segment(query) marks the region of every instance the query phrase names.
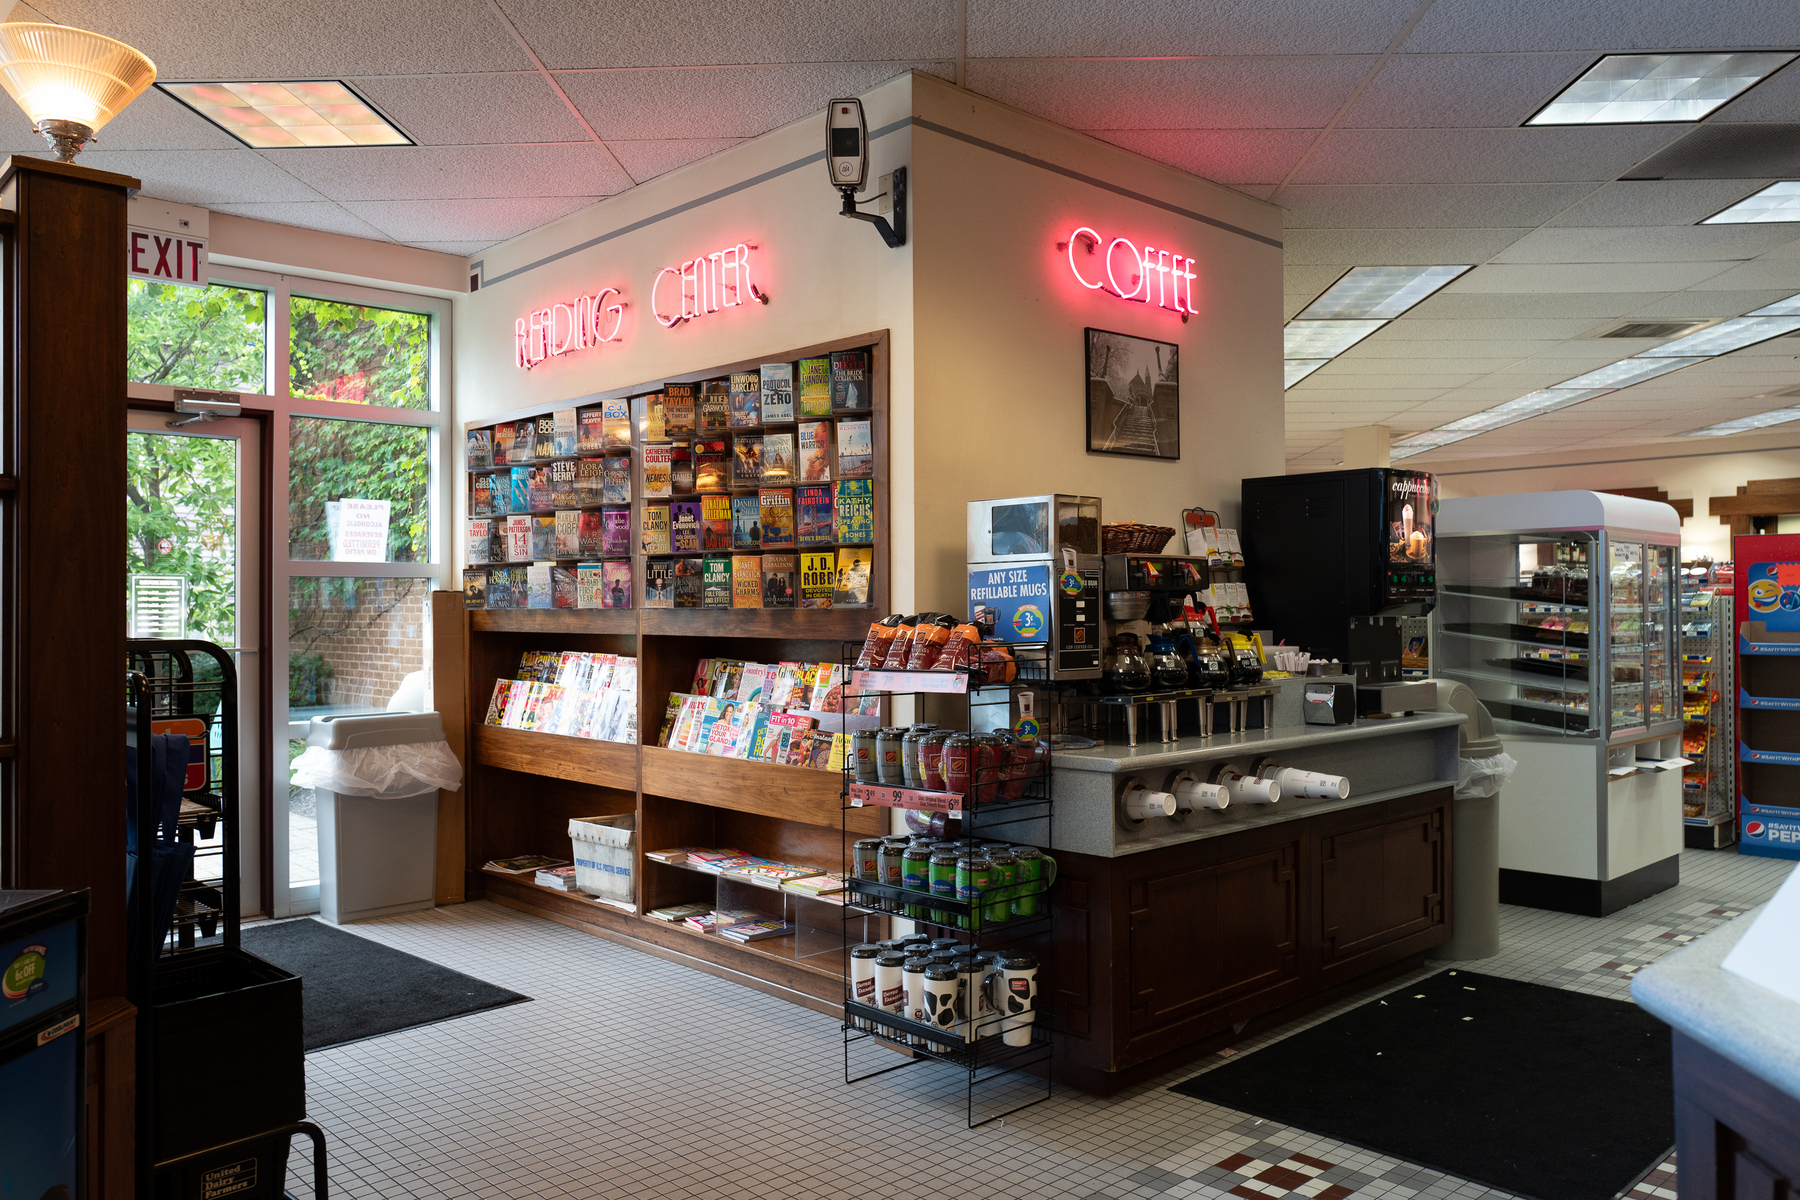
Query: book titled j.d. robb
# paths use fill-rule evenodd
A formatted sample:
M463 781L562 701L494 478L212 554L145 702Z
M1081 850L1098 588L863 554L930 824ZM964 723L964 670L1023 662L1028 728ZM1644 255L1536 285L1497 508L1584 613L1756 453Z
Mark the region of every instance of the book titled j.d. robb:
M800 608L832 608L835 593L836 555L830 551L800 554Z

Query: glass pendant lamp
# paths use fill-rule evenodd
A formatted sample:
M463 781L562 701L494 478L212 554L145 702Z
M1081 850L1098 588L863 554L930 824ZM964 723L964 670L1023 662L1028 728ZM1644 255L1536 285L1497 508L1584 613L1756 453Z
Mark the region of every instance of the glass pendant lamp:
M48 144L57 161L71 162L87 141L153 82L157 71L150 59L126 44L98 34L60 25L33 23L0 23L0 85L21 107Z

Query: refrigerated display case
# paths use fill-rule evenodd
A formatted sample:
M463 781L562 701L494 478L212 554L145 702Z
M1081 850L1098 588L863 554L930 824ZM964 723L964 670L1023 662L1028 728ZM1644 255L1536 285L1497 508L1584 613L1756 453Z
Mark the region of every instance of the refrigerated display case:
M1520 768L1503 796L1501 812L1501 895L1506 902L1598 916L1675 885L1682 834L1682 701L1678 609L1679 516L1667 504L1593 492L1575 491L1443 500L1438 518L1439 604L1432 617L1432 675L1468 684L1487 707Z

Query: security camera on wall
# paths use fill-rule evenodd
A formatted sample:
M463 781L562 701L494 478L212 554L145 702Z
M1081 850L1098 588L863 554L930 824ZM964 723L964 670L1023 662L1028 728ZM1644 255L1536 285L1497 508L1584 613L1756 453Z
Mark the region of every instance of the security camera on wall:
M882 183L888 190L860 202L855 195L865 184L868 171L868 134L861 101L854 98L831 99L828 106L826 162L829 175L842 200L840 215L874 224L887 246L895 249L906 242L906 167L896 168L891 176L883 176ZM873 202L891 194L893 224L882 216L857 211L857 204Z

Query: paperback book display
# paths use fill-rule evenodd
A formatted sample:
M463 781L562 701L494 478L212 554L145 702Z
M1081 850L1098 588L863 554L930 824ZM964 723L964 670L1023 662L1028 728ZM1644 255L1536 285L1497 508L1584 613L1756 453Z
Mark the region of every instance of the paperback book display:
M657 744L673 750L841 772L852 734L820 726L850 723L834 717L879 719L880 695L875 693L845 695L842 664L787 662L767 664L728 659L701 659L689 692L670 694Z
M522 655L517 678L497 680L484 723L495 726L613 742L636 743L637 659L625 656L581 652L527 651Z

